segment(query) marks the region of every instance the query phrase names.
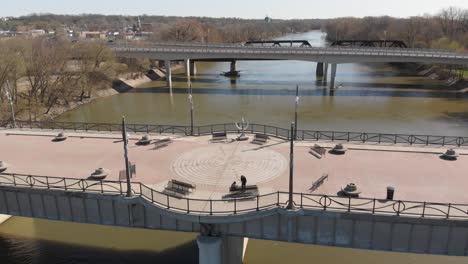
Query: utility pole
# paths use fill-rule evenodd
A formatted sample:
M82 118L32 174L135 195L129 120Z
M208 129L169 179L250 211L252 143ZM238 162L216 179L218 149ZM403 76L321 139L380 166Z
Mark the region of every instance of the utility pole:
M293 167L294 161L293 163L294 157L294 139L295 135L294 134L295 129L295 125L294 121L291 125L290 150L290 164L289 183L289 196L288 203L286 209L290 210L294 209L293 192L293 174L294 170Z
M190 127L190 135L193 136L193 132L194 124L193 115L194 107L193 102L192 89L192 85L190 81L189 88L189 96L188 96L190 107L190 122L191 120Z
M12 100L10 85L9 80L7 80L6 83L7 88L6 89L6 95L9 101L11 113L13 123L13 127L16 128L16 122L14 109L13 98Z
M295 127L294 140L297 140L297 135L298 113L299 97L299 87L297 84L296 88L296 92L295 105L295 122L294 120Z
M128 141L126 129L125 120L125 116L122 116L122 136L124 144L124 157L125 161L127 188L126 197L131 197L132 195L131 185L130 178L130 170L128 158Z

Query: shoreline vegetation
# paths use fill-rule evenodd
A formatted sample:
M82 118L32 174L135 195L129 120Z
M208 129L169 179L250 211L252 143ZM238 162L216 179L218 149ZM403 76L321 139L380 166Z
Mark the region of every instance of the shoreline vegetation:
M344 39L372 39L379 40L402 39L412 48L426 48L447 49L466 52L468 47L468 10L450 7L434 15L406 18L378 17L294 20L252 19L223 18L142 16L143 24L139 22L140 17L92 15L53 15L49 14L33 15L0 21L0 30L11 32L44 29L55 34L51 36L0 38L0 120L10 120L10 107L7 92L7 80L10 85L8 92L14 105L16 117L21 120L51 120L65 112L99 98L113 95L149 80L144 74L150 69L162 69L156 61L145 59L117 59L104 40L75 41L65 34L64 25L74 32L85 31L107 31L118 28L127 28L127 34L130 29L135 38L125 40L137 44L140 40L136 33L142 34L144 29L148 31L146 35L149 41L175 41L217 43L240 43L250 40L265 40L293 33L321 30L327 33L327 40ZM466 67L457 67L449 65L417 65L417 67L410 66L402 71L445 81L448 86L464 88L468 87ZM175 63L172 67L181 67Z

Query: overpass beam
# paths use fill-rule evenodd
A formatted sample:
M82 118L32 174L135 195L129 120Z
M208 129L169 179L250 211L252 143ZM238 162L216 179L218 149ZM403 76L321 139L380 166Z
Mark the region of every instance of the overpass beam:
M195 61L191 60L190 60L189 64L189 68L191 76L195 76L197 73L196 65Z
M166 60L165 62L166 74L166 79L167 87L169 87L172 94L172 77L171 66L171 62L170 60Z
M324 63L324 70L323 81L326 82L328 78L328 71L329 65L328 63Z
M190 61L189 59L185 59L184 62L184 68L186 76L189 77L191 76L190 71L191 73L190 68Z
M332 63L331 68L330 85L330 89L334 89L335 87L335 82L337 69L337 65L336 63Z
M323 77L324 75L324 63L322 62L318 62L317 65L316 72L316 76L319 77Z

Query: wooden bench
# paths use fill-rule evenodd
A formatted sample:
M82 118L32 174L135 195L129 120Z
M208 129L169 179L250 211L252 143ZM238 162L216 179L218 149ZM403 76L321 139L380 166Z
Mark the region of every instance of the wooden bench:
M154 141L154 149L157 149L168 146L171 142L172 144L172 139L168 138L164 138Z
M240 199L251 199L257 197L259 193L257 185L246 185L245 190L242 190L242 187L240 186L231 187L229 191L230 191L230 193L221 197L225 200Z
M309 153L320 159L324 156L326 155L326 150L325 148L320 146L316 144L314 146L310 147Z
M313 192L319 188L324 182L326 180L328 180L328 174L323 174L317 181L313 182L311 188L310 186L309 191Z
M170 180L166 186L164 192L165 193L174 196L184 196L192 192L196 188L194 185L176 180Z
M261 145L266 144L269 138L269 136L265 134L261 134L257 133L254 138L251 143Z
M225 132L215 132L217 133L212 133L212 137L211 141L215 142L224 141L222 140L227 140L227 133Z

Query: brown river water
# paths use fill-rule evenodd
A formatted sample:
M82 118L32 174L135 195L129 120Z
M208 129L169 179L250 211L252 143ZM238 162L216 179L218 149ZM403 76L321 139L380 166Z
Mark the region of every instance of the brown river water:
M229 63L197 62L198 74L191 78L194 95L195 121L198 125L235 122L244 116L252 122L288 128L294 116L295 85L300 85L299 129L376 132L468 136L468 111L467 96L452 90L439 81L403 73L395 66L380 64L346 64L338 66L337 83L344 87L332 92L324 89L315 76L315 63L291 61L248 61L237 63L237 68L242 71L240 78L229 78L219 75L229 69ZM197 234L131 229L49 221L15 217L0 225L0 264L21 263L47 264L72 263L198 263L198 252L195 240ZM57 120L81 122L118 122L121 115L126 115L129 123L172 124L189 124L189 107L187 95L188 79L181 73L176 72L173 79L174 87L172 96L162 80L146 84L130 92L100 99L61 115ZM394 253L294 244L270 241L250 240L247 248L245 263L358 263L362 264L385 263L466 263L466 258ZM315 46L324 45L324 37L319 31L285 36L285 39L308 39Z

